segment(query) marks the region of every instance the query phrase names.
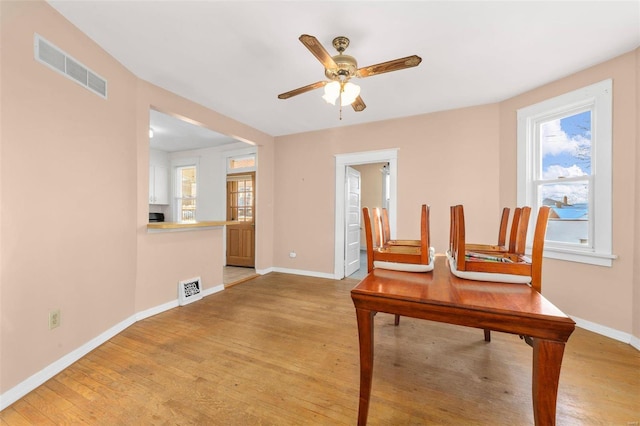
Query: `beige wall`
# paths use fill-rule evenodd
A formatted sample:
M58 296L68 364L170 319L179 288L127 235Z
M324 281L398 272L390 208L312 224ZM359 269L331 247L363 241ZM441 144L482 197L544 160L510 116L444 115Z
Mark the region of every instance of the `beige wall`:
M272 226L269 221L271 216L269 204L272 197L273 185L269 182L271 178L273 142L271 137L144 81L139 81L137 95L137 145L138 164L137 221L137 251L138 267L135 308L137 312L152 308L176 298L177 281L201 275L204 289L222 284L222 269L224 264L223 229L192 232L148 233L146 227L148 220L148 176L149 152L148 147L149 107L188 119L223 134L229 135L258 145L258 181L256 227L261 233L260 238L270 240ZM271 264L271 250L262 244L256 247L257 269L265 268Z
M544 269L544 294L569 314L640 337L640 241L639 216L640 158L637 123L640 118L638 52L633 52L501 103L368 124L274 138L137 79L44 2L4 2L0 2L0 113L0 393L4 393L107 330L142 311L176 300L176 280L201 274L207 288L221 283L222 235L217 230L166 234L146 233L148 177L148 106L191 118L218 132L258 143L256 268L287 268L333 274L335 155L398 147L398 236L414 234L421 203L430 203L432 240L438 252L445 249L448 237L448 206L463 201L468 211L469 238L478 241L495 239L500 208L515 203L515 109L606 78L614 78L614 251L619 257L612 269L548 260ZM37 32L109 80L109 97L106 101L33 60L33 32ZM62 309L62 326L50 332L46 325L49 310ZM296 250L298 257L289 259L290 250Z
M431 229L433 246L443 253L448 242L450 204L464 202L468 207L468 233L470 238L477 241L495 239L501 209L497 191L486 188L498 188L499 166L499 107L494 104L361 125L280 137L276 138L276 207L275 216L274 265L279 267L333 274L335 181L335 155L393 148L398 148L398 207L397 234L399 238L415 236L419 226L421 203L431 204ZM297 258L289 259L288 252L295 249Z
M637 206L638 196L637 175L639 171L637 147L638 138L636 125L638 116L637 105L638 98L636 52L632 52L505 101L500 104L500 201L506 205L512 205L516 199L516 109L610 78L613 80L613 251L618 257L610 268L549 259L545 259L543 271L543 294L568 314L595 323L631 334L634 306L634 279L637 287L637 277L638 261L634 236L640 223L640 213ZM636 304L636 314L640 307Z
M130 316L134 311L136 268L136 120L135 99L137 79L43 2L1 2L1 99L2 109L1 138L2 190L1 194L2 218L0 281L2 300L0 391L6 390ZM40 34L110 80L109 99L105 100L34 60L33 45L34 31ZM48 331L48 312L60 307L62 326Z
M136 314L176 301L178 280L200 275L205 289L222 284L223 246L221 229L148 235L148 135L150 106L190 118L212 129L258 145L258 158L257 267L265 269L272 265L273 215L273 138L265 134L140 80L43 2L2 2L0 6L0 47L3 57L0 66L0 205L0 394L8 391L105 332L134 318ZM33 37L36 32L108 80L107 101L34 60ZM48 312L57 308L61 309L62 326L48 330Z

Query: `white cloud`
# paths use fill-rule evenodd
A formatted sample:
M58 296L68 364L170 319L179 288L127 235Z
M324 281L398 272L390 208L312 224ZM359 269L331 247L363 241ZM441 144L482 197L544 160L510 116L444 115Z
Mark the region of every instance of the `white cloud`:
M542 155L558 155L564 153L576 156L583 152L590 146L591 140L582 135L578 135L571 137L561 129L560 119L550 121L546 122L541 125L542 139ZM589 131L586 135L589 136Z
M543 171L542 179L553 179L561 177L565 177L566 178L571 177L584 176L588 174L579 167L579 166L575 164L569 167L565 167L558 165L550 165L547 169Z
M566 196L569 204L584 203L588 203L589 195L589 190L588 185L584 184L552 184L542 186L542 198L549 198L560 202Z

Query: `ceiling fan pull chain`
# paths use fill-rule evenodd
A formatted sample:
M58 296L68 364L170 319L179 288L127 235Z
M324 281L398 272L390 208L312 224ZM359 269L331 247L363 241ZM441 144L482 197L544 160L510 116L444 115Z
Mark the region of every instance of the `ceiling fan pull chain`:
M344 89L344 83L342 80L340 83L339 102L339 119L341 122L342 118L342 96Z
M342 92L344 89L344 83L342 82L340 82L340 93L337 95L339 96L338 101L338 105L340 105L340 121L342 121Z

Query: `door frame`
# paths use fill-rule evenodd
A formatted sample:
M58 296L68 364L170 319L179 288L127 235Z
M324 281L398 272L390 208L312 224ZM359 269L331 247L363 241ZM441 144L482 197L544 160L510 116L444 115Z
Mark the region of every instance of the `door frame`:
M345 270L344 275L348 276L359 270L360 266L361 235L362 223L362 216L361 211L362 205L361 194L362 196L361 184L362 180L360 171L353 167L349 166L345 166L346 171L345 182L345 209L344 213L345 221L344 231L345 243L345 262L344 266ZM351 229L357 225L357 257L351 258L353 249L349 247L356 242L350 240ZM351 222L353 209L352 198L355 191L357 191L357 206L356 210L357 216L357 223ZM357 177L357 188L353 184ZM355 270L350 269L355 268Z
M257 272L257 266L260 259L260 255L257 249L258 246L260 226L257 220L259 205L258 199L259 193L259 158L257 147L252 142L245 140L241 141L252 146L221 152L225 165L221 165L220 176L224 177L222 180L224 187L224 193L222 209L222 213L226 219L227 205L227 198L226 193L227 189L227 174L232 173L255 172L254 203L254 232L255 266ZM229 161L235 157L245 156L243 155L255 155L255 167L244 169L228 170ZM226 255L227 235L226 226L223 235L223 246L225 249L222 253L222 264L226 267Z
M345 154L335 154L336 167L335 171L336 175L335 182L335 218L334 239L335 243L334 252L334 279L340 279L344 278L345 248L345 241L344 230L345 226L346 182L346 166L385 162L389 163L390 186L389 191L390 196L389 205L389 221L392 232L391 239L396 238L393 233L396 228L397 200L397 168L398 148Z

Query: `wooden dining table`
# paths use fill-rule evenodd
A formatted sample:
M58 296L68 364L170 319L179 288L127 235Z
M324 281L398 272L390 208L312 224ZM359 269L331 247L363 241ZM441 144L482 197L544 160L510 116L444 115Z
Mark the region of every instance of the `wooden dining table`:
M437 254L433 271L426 273L404 272L374 268L350 293L356 310L359 336L360 360L360 385L358 425L366 425L367 421L372 381L374 353L374 314L382 312L458 325L498 331L522 336L533 347L532 396L535 425L555 425L558 384L565 344L575 328L575 322L528 285L466 280L458 278L451 273L446 256Z

